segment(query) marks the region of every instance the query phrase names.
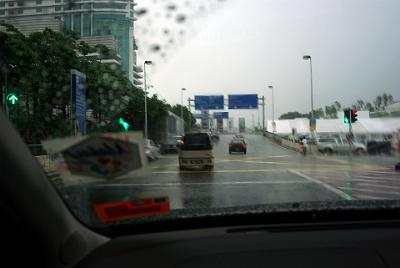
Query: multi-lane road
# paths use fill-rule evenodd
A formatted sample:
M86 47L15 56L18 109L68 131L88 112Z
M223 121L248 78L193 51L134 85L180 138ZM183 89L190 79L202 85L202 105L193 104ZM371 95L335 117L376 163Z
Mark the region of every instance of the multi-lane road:
M400 174L394 171L394 164L399 160L395 157L379 156L344 156L304 155L283 148L273 143L263 136L257 135L246 135L248 146L248 151L246 155L228 153L228 145L231 135L222 135L220 141L214 145L215 161L214 170L208 170L196 169L180 171L176 154L161 155L161 159L150 164L148 173L144 176L130 176L126 178L108 182L100 181L87 187L78 186L81 192L83 188L90 204L111 202L143 197L169 197L171 209L191 208L189 209L232 207L251 205L296 202L371 199L400 199Z

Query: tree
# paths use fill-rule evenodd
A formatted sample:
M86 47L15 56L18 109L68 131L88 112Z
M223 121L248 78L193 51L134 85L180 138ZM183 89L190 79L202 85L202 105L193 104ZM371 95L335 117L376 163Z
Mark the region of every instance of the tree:
M370 112L374 112L375 110L373 106L370 102L367 102L365 106L366 109Z
M365 104L363 100L359 99L358 101L357 99L357 102L355 106L356 109L361 110L365 110Z
M394 103L393 96L390 94L388 94L387 99L388 99L388 103L389 105Z
M375 100L374 99L375 110L379 110L378 111L381 109L382 101L382 96L378 95L380 96L377 96Z
M314 110L314 117L320 119L318 118L323 118L325 116L324 111L322 108L318 108L320 109ZM308 118L311 118L311 112L308 117L307 115Z
M329 106L325 106L325 113L327 118L337 118L337 106L335 105L331 105Z
M337 100L336 102L335 100L334 105L336 108L336 110L339 110L337 111L341 110L342 106L341 105Z
M282 114L279 118L279 120L283 120L299 118L308 118L311 116L308 114L302 114L298 112L290 112Z
M388 96L385 92L382 96L383 107L386 107L388 103Z
M91 112L92 116L88 122L88 132L121 131L118 121L119 116L127 117L135 130L142 130L144 125L144 91L134 87L130 81L125 77L121 67L116 65L102 64L95 59L88 57L89 53L97 50L102 56L107 57L111 53L106 46L91 47L86 43L77 40L77 36L73 34L67 35L47 29L42 32L37 32L26 37L13 27L2 23L6 30L0 32L0 64L1 70L6 70L9 76L15 79L22 105L14 108L10 114L11 119L27 142L32 143L38 143L42 140L53 137L70 135L71 131L69 111L70 107L70 69L76 69L86 74L87 109ZM148 105L149 133L157 131L156 127L162 122L170 106L155 95L148 99Z
M186 106L183 106L183 114L183 118L185 122L185 132L188 131L192 130L196 123L196 120L193 114L188 110ZM178 116L181 116L181 109L182 105L178 104L173 106L170 109L170 111Z

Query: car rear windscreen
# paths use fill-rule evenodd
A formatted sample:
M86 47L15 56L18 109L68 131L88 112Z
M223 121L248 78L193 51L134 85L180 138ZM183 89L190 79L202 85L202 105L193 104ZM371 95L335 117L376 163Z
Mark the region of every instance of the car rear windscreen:
M212 148L209 136L206 134L191 134L189 135L185 135L184 138L184 143L181 149L184 150L208 150L212 149Z

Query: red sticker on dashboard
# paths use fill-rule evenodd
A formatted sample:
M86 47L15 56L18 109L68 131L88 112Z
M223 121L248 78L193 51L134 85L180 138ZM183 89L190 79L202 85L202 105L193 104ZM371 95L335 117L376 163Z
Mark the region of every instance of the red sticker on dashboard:
M159 197L157 198L145 198L131 199L127 201L98 204L94 205L97 214L102 222L118 221L123 220L141 217L147 216L151 216L169 213L170 209L169 199L166 197Z

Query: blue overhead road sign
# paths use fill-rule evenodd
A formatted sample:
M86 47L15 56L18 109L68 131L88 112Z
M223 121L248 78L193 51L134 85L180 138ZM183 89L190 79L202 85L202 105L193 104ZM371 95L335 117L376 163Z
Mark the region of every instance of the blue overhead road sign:
M222 95L219 95L215 96L195 96L195 109L198 110L223 110L224 108L224 96Z
M213 117L217 119L220 118L224 119L228 119L229 117L229 113L227 112L214 112Z
M245 94L241 95L228 95L228 109L258 109L258 95L256 94Z

